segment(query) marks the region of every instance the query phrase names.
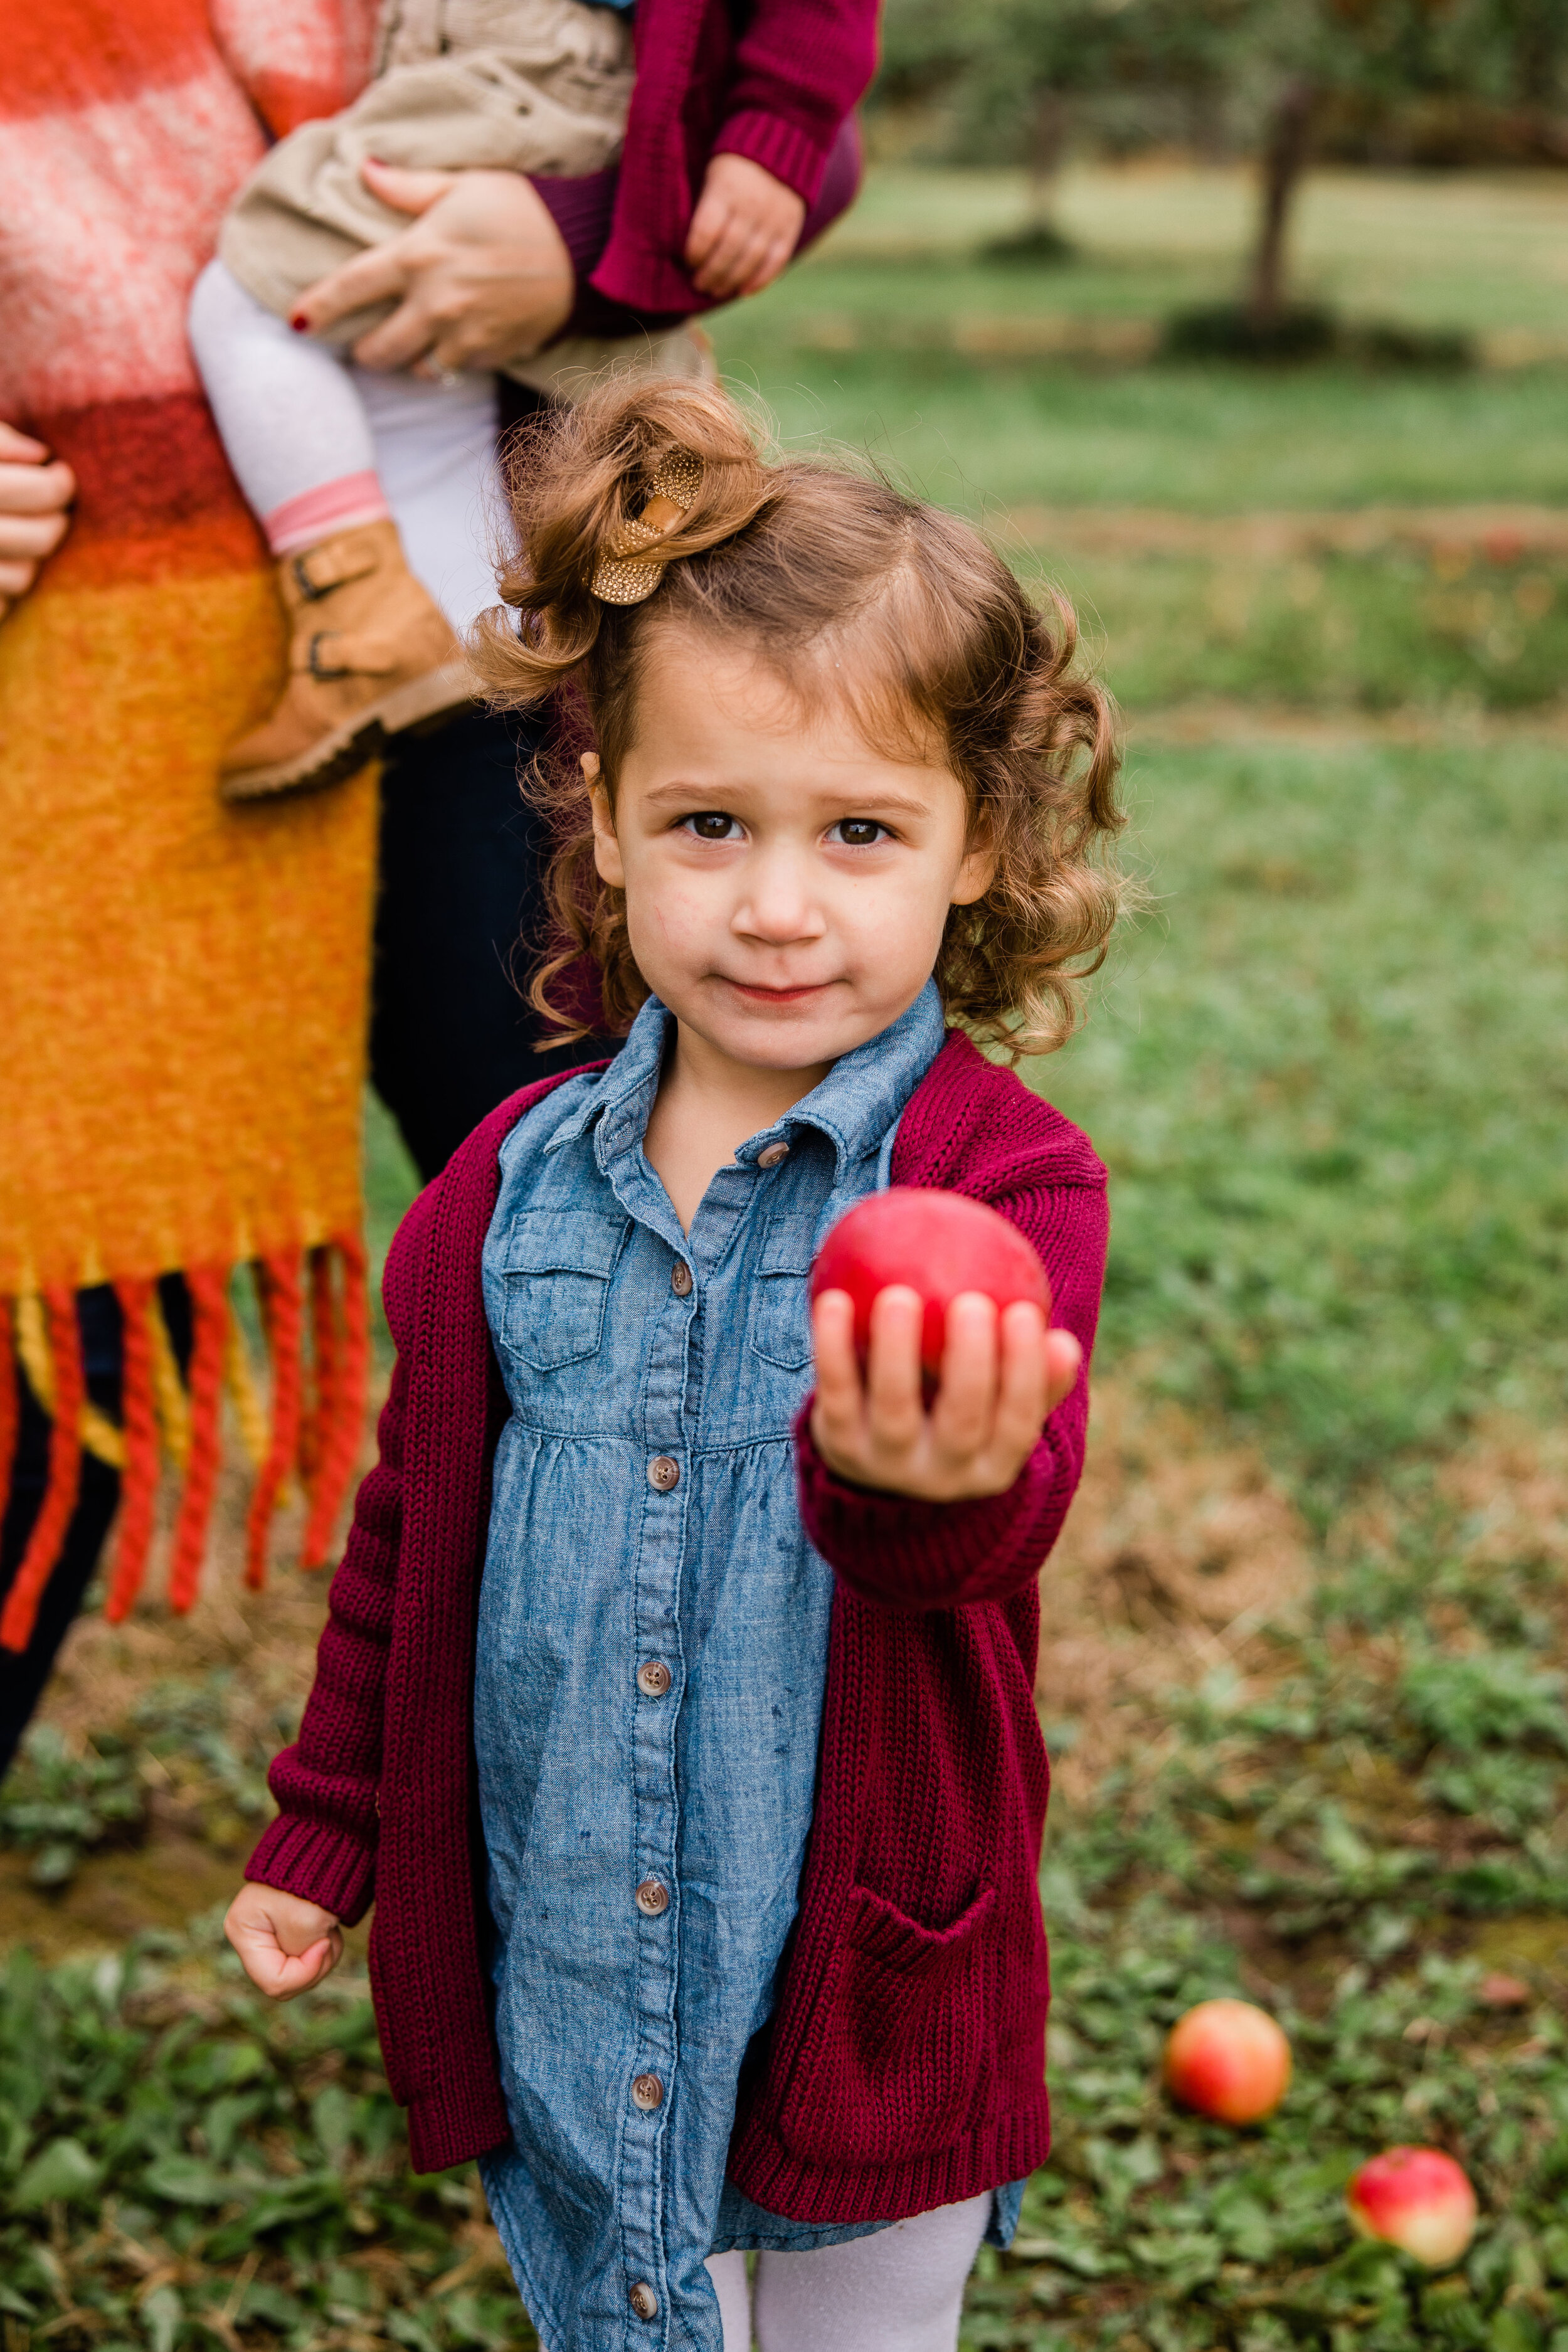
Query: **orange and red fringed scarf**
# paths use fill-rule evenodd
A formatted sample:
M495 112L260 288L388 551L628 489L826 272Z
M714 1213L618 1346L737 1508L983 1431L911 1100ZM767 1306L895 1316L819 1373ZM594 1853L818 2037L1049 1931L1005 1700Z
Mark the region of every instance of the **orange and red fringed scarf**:
M362 1437L368 1350L359 1150L376 814L373 776L274 805L231 812L216 796L219 751L269 710L282 676L282 631L265 549L237 490L190 366L184 309L229 197L275 131L340 106L364 78L372 0L0 0L0 217L20 226L6 246L7 327L0 341L0 413L68 459L79 481L70 533L33 589L0 622L0 1508L9 1489L23 1380L52 1420L47 1494L0 1615L0 1647L25 1649L75 1507L85 1452L118 1468L123 1497L109 1564L109 1615L121 1618L144 1583L162 1474L180 1479L166 1595L184 1611L199 1588L226 1422L254 1465L245 1574L262 1582L273 1509L292 1492L307 1499L303 1565L324 1561ZM74 1294L112 1283L123 1323L122 1409L112 1422L88 1397ZM157 1277L181 1271L191 1297L193 1345L182 1370L161 1308Z

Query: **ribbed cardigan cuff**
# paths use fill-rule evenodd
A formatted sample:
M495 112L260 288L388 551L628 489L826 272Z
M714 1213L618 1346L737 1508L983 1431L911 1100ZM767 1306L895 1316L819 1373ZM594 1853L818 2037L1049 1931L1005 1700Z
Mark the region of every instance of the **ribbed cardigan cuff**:
M480 2157L509 2143L512 2133L498 2079L480 2084L471 2078L458 2082L444 2082L411 2100L406 2110L411 2169L421 2174L439 2172Z
M713 142L711 152L733 152L753 161L798 194L810 209L819 194L831 150L800 127L768 112L755 109L740 110L724 123Z
M995 1598L1005 1580L1007 1565L1041 1504L1041 1445L1010 1489L998 1496L943 1504L863 1488L839 1478L823 1461L811 1437L809 1400L794 1424L803 1525L813 1546L853 1591L872 1602L914 1610L951 1607L975 1597ZM1032 1573L1039 1559L1024 1554L1025 1568Z
M297 1815L280 1814L263 1834L245 1867L245 1880L277 1888L331 1912L343 1925L355 1925L368 1908L374 1895L375 1849L342 1830L329 1827Z

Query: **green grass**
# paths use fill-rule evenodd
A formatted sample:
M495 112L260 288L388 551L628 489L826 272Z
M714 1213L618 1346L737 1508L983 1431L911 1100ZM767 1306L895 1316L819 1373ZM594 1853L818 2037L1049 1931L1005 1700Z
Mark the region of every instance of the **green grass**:
M1077 173L1063 194L1082 261L1034 278L975 263L973 248L1017 218L1016 175L883 173L826 252L717 327L725 365L757 383L789 432L867 439L934 495L985 515L1079 598L1132 720L1134 845L1156 908L1122 948L1083 1038L1029 1076L1091 1132L1112 1170L1114 1225L1100 1365L1184 1403L1194 1444L1257 1443L1307 1515L1318 1573L1303 1615L1170 1703L1167 1729L1080 1806L1053 1808L1044 1885L1054 1952L1056 2155L1029 2185L1018 2245L981 2258L963 2341L997 2352L1568 2352L1568 1620L1560 1549L1541 1524L1510 1540L1445 1483L1444 1464L1493 1413L1523 1429L1560 1412L1568 1244L1568 828L1556 746L1505 715L1553 701L1568 649L1559 565L1336 556L1118 555L1005 507L1163 506L1195 514L1463 499L1568 500L1563 371L1429 379L1147 366L1119 371L963 357L953 322L1059 314L1137 320L1229 287L1247 228L1237 173ZM6 2352L361 2352L532 2346L515 2296L489 2261L472 2175L414 2180L357 1977L282 2013L254 2000L205 1927L186 1944L0 1978L0 2305ZM1374 181L1317 181L1300 224L1304 280L1353 310L1436 324L1568 332L1568 180ZM0 1836L56 1885L99 1846L136 1835L157 1776L174 1777L216 1851L237 1851L259 1805L259 1749L216 1683L157 1691L81 1755L39 1741L0 1805ZM1297 2081L1276 2119L1237 2135L1180 2116L1157 2086L1162 2034L1191 2000L1237 1990L1276 2009L1293 2035ZM1436 2281L1352 2240L1340 2199L1355 2163L1402 2138L1448 2146L1476 2179L1483 2223L1468 2263ZM367 1112L371 1239L377 1263L415 1181L388 1118ZM1228 740L1191 741L1161 709L1218 695L1233 703ZM1483 1997L1499 1965L1525 1980L1517 2011Z
M1559 172L1440 174L1322 171L1309 173L1291 226L1289 255L1298 295L1341 305L1350 316L1393 319L1413 326L1568 334L1568 286L1561 264L1568 216L1568 183ZM1149 161L1120 168L1080 161L1065 171L1057 194L1057 218L1078 249L1072 267L1012 273L1014 305L1066 310L1107 309L1159 317L1176 300L1220 299L1237 289L1256 227L1256 179L1246 166L1189 167ZM801 288L826 263L963 257L1016 229L1025 215L1025 185L1018 171L911 169L885 162L873 166L858 203L824 242L819 259L783 282L779 296Z
M1568 498L1563 370L1542 368L1506 377L1398 378L1324 367L1275 377L1241 368L1156 365L1123 370L1001 360L983 363L940 352L890 349L825 356L740 317L714 331L721 363L730 381L759 389L789 443L822 437L870 450L936 501L1002 520L1015 504L1165 506L1200 512L1497 499L1557 502Z
M1494 1406L1548 1414L1568 1368L1561 1312L1568 1258L1568 1168L1561 1147L1568 1097L1568 835L1559 751L1521 740L1472 751L1437 741L1419 748L1349 740L1332 745L1134 750L1137 844L1158 902L1083 1035L1035 1081L1091 1133L1113 1171L1114 1230L1104 1329L1107 1362L1141 1354L1149 1375L1256 1429L1293 1468L1333 1498L1395 1454L1447 1444L1476 1412Z
M1560 703L1568 671L1568 587L1561 561L1476 562L1456 581L1447 550L1434 559L1418 550L1267 561L1221 553L1109 555L1080 550L1060 554L1042 534L1038 562L1072 600L1106 676L1125 708L1138 712L1206 696L1260 700L1310 711L1414 708L1462 719L1467 710L1525 711Z

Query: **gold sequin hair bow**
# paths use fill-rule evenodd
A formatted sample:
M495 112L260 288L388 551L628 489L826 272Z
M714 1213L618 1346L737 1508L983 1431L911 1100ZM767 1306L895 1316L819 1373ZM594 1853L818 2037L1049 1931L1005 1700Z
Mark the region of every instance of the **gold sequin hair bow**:
M590 584L593 594L605 603L627 606L644 602L658 587L667 562L647 553L678 524L690 508L702 479L702 463L692 452L676 447L660 463L648 483L648 496L638 517L626 525L610 553L598 560Z

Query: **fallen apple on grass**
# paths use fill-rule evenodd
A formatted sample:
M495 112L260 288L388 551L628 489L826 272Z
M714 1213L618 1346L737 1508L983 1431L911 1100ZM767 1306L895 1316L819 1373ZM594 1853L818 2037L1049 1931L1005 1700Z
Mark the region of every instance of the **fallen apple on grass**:
M1345 2200L1352 2225L1363 2235L1394 2245L1427 2268L1443 2270L1458 2263L1468 2247L1476 2228L1477 2201L1470 2181L1458 2162L1441 2150L1411 2146L1394 2146L1363 2165L1351 2180Z
M1184 2013L1170 2032L1165 2048L1163 2071L1167 2088L1181 2104L1215 2120L1237 2126L1254 2123L1271 2114L1284 2097L1292 2075L1289 2042L1277 2021L1260 2008L1234 1998L1221 1998L1202 2002Z
M896 1286L911 1287L922 1298L921 1365L929 1387L940 1378L947 1308L963 1293L981 1293L992 1298L1000 1309L1021 1300L1038 1306L1048 1320L1052 1298L1044 1267L1031 1244L996 1211L957 1193L926 1188L895 1187L860 1201L834 1225L821 1247L812 1272L810 1289L813 1300L826 1290L843 1290L854 1302L854 1341L863 1362L868 1350L871 1303L883 1289Z

